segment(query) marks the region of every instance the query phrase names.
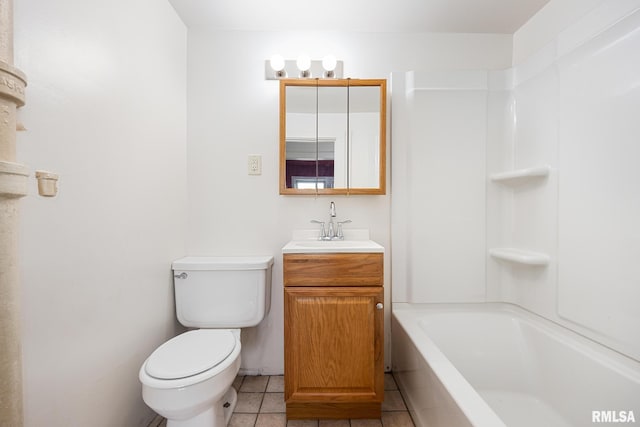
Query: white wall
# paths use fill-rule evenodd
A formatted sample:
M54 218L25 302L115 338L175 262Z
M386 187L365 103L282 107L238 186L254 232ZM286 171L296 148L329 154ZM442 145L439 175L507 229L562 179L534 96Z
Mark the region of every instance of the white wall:
M335 200L339 219L353 219L352 228L370 228L372 237L387 249L385 268L386 301L390 302L390 200L393 189L385 196L318 197L280 196L278 192L278 82L264 80L264 61L276 52L292 59L305 50L312 58L320 58L331 52L344 62L345 76L357 78L388 78L392 70L434 69L505 68L511 63L511 35L328 33L252 32L211 32L189 29L188 92L189 254L270 254L275 256L271 315L255 329L243 331L243 369L248 372L283 373L283 303L281 249L291 237L293 229L310 228L309 219L326 218L330 201ZM247 157L251 154L263 155L263 175L247 176ZM387 345L387 365L390 352Z
M23 337L25 426L146 426L153 414L142 401L138 372L143 361L157 345L176 333L170 261L185 254L186 207L186 29L167 2L56 0L48 1L22 0L15 3L16 65L28 75L27 104L18 114L28 130L18 135L18 158L34 169L47 169L60 174L59 194L55 199L38 197L35 178L31 179L30 195L22 201L20 253L23 296Z

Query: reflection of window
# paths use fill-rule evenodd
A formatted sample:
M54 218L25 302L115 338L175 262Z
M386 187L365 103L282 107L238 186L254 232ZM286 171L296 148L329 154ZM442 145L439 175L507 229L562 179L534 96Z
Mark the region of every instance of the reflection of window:
M299 189L315 189L334 188L334 181L333 177L314 177L292 176L291 179L294 188Z
M307 161L303 160L286 160L286 184L287 188L302 188L294 182L294 178L299 182L312 183L311 188L315 189L316 179L323 184L318 184L318 188L334 188L334 160Z

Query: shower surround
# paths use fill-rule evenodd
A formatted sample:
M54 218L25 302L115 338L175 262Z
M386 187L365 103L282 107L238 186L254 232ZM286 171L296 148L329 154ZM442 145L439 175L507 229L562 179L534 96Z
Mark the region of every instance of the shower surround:
M398 303L511 303L618 353L640 372L640 313L638 309L640 268L637 262L640 252L640 171L636 164L640 155L638 111L640 107L640 2L615 1L602 3L559 34L557 38L522 63L508 70L472 70L411 72L393 75L393 149L392 272L394 308ZM593 409L625 411L638 409L618 400L622 407ZM590 375L594 387L606 385L599 377ZM399 342L394 334L393 347Z

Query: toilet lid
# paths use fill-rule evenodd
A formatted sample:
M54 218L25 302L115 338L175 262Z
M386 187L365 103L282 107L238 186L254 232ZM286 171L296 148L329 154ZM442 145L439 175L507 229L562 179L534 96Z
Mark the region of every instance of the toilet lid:
M230 330L194 330L179 335L166 342L156 349L149 358L145 366L146 374L159 379L174 379L183 378L195 375L210 369L222 362L231 354L236 345L236 338Z

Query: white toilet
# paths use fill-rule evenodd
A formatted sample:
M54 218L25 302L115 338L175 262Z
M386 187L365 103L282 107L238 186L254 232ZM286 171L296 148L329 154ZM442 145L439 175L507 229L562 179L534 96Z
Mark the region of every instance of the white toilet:
M237 401L236 391L231 386L240 367L240 328L256 326L265 317L270 308L273 256L257 257L187 257L173 262L176 310L179 322L185 326L199 329L191 330L175 337L158 347L143 364L139 372L144 402L155 411L166 418L168 427L222 427L227 425Z

